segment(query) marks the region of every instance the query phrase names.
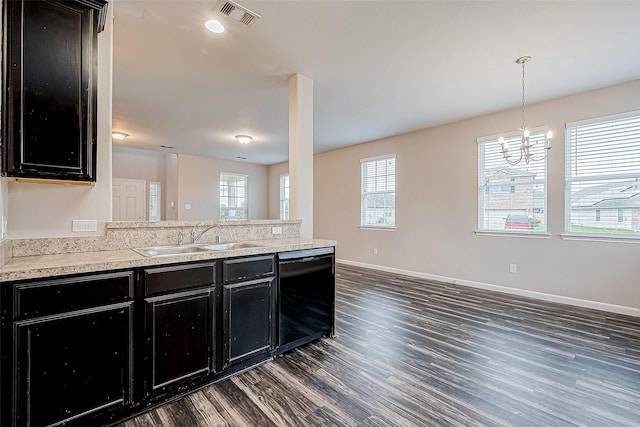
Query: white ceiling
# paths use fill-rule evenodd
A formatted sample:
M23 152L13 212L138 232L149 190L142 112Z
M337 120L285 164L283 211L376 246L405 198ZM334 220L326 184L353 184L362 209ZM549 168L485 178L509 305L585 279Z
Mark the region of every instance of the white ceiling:
M251 29L214 12L219 1L116 0L109 5L114 8L113 128L130 134L124 144L131 147L184 153L235 160L241 156L251 163L272 164L288 160L288 77L297 72L314 79L314 148L317 153L517 106L520 102L521 68L513 61L524 54L534 56L527 66L526 103L558 97L640 78L640 1L404 1L360 0L236 1L262 17ZM207 31L202 24L208 18L217 18L228 27L221 36ZM236 134L252 134L255 140L246 147L233 140ZM176 147L162 150L161 145Z

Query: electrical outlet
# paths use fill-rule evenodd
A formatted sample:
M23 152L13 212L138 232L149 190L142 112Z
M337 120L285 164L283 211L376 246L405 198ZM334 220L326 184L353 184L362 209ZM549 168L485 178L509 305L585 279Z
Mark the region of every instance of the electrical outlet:
M517 264L509 264L509 272L515 274L517 273Z
M278 235L282 234L282 227L272 227L272 234L274 235Z
M97 220L72 220L72 232L93 232L97 231Z
M373 254L376 255L378 255L378 249L376 248L373 249Z
M185 204L185 210L191 210L191 205L189 204Z

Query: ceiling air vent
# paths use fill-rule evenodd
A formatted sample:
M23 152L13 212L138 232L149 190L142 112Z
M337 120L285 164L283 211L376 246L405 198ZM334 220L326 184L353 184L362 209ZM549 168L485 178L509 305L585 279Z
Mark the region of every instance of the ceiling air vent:
M253 26L260 18L260 15L259 15L236 3L230 0L222 0L219 4L217 10L224 15L225 15L232 19L249 27Z

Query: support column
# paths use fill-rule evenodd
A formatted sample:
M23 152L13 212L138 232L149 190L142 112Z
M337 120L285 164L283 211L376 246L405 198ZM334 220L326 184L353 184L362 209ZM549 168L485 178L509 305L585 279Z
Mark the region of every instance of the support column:
M289 77L289 181L290 189L289 210L290 218L302 220L300 232L300 236L304 238L313 238L313 80L301 74L295 74Z

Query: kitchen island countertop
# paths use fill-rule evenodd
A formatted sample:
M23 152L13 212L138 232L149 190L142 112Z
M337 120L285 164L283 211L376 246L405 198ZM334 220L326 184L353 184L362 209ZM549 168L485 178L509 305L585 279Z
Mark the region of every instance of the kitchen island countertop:
M259 246L226 250L215 250L167 256L147 257L139 254L132 249L57 254L16 257L10 259L4 266L0 267L0 283L39 278L124 269L139 267L234 257L266 254L296 250L335 246L336 242L332 240L293 238L285 239L260 240L248 242Z

